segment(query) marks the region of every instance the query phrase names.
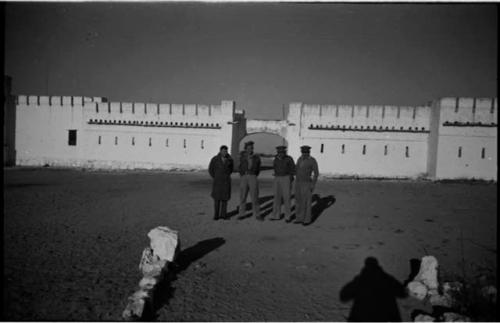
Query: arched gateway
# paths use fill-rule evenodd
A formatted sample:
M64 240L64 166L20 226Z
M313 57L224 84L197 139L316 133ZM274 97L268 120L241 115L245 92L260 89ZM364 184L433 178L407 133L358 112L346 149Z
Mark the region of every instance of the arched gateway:
M288 122L285 120L265 120L252 119L248 120L245 120L245 124L244 131L240 132L238 137L232 139L237 143L238 149L240 148L242 139L248 136L253 134L264 133L269 134L276 135L282 138L287 142ZM236 163L238 163L239 155L239 151L234 151L233 156L235 159Z

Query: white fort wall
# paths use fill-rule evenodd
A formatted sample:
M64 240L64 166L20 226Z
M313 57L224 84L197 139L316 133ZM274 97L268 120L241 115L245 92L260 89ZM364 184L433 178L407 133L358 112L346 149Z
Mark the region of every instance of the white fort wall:
M428 177L434 179L446 179L471 178L497 180L497 98L444 98L433 102L431 106L406 107L383 106L314 105L299 103L290 103L287 121L289 126L286 138L291 146L290 153L296 159L300 154L298 147L308 145L312 147L312 155L319 161L320 173L334 175L376 177Z
M437 150L435 157L432 161L433 177L439 179L478 178L492 180L497 180L497 126L498 114L497 99L451 98L444 98L434 103L434 107L440 111L436 124L437 130L436 142Z
M291 103L287 121L294 130L289 130L288 142L293 142L295 146L308 145L312 147L311 154L317 159L321 174L372 177L416 177L425 176L427 172L427 143L430 123L430 107L363 106L331 105L312 105L297 103ZM300 154L299 149L290 150L292 156L297 159Z
M233 129L234 101L222 101L221 105L203 105L157 104L106 102L100 98L18 96L16 128L16 164L21 165L48 165L117 168L206 168L209 160L219 149L220 144L231 146ZM69 130L77 130L77 141L75 146L69 146L68 141Z
M206 168L211 157L218 152L220 145L227 145L237 162L238 156L238 144L242 137L253 132L266 132L278 134L287 139L290 155L296 160L300 154L300 146L306 144L312 146L312 154L318 161L321 174L343 176L409 178L424 177L435 179L471 178L497 180L497 99L445 98L435 101L428 106L408 107L386 106L315 105L291 102L285 121L247 120L243 111L236 111L234 101L222 101L220 105L156 104L113 102L97 97L63 97L17 96L15 126L16 165L49 165L116 168ZM77 131L76 145L69 145L69 130Z

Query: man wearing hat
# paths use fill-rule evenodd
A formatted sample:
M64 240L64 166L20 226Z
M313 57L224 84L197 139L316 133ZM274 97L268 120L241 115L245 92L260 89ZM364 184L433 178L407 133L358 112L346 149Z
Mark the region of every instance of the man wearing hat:
M273 161L274 176L274 193L273 214L270 220L282 220L281 211L281 205L283 200L285 217L287 221L291 221L291 203L290 199L292 182L295 174L295 164L292 158L286 154L286 146L277 146L277 154Z
M220 147L220 152L211 159L209 166L209 173L213 180L211 195L214 200L214 220L223 219L227 219L227 202L231 196L231 174L233 170L233 160L228 153L228 147L224 145Z
M263 217L259 215L260 208L258 202L258 185L257 176L259 175L261 163L260 157L253 152L254 146L254 141L249 141L244 144L244 151L240 155L239 174L240 172L240 197L239 214L238 219L245 219L245 206L248 193L249 190L252 203L253 215L257 220L263 220Z
M294 223L301 223L304 225L308 225L312 222L311 213L311 207L312 193L314 189L319 175L318 166L316 159L310 156L310 151L311 147L305 145L300 147L302 155L298 159L296 165L296 181L295 188L296 210L296 218Z

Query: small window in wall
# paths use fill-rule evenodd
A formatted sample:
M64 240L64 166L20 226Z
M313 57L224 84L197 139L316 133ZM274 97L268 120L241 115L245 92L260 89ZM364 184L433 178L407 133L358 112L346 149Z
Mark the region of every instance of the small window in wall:
M77 130L68 130L68 145L72 146L76 146L77 140Z
M462 156L462 147L458 147L458 158L461 158Z
M409 148L410 147L406 146L405 151L405 157L408 158L410 157L409 152Z
M484 159L485 157L485 148L482 148L481 153L481 158Z
M152 144L152 139L153 138L149 137L149 145L151 148Z
M201 149L204 149L204 140L201 140Z
M115 145L118 145L118 138L119 137L115 136Z
M343 143L341 146L341 153L344 154L345 152L345 146Z
M169 140L167 137L165 145L167 147L169 147Z
M324 151L324 144L321 144L320 151L320 153L323 153Z
M362 152L363 155L367 154L366 153L366 145L363 145Z
M384 147L384 155L387 155L388 153L388 147L386 144Z
M134 147L135 143L135 137L132 137L131 145L132 144Z
M101 136L98 136L98 144L101 145Z
M183 148L186 148L186 139L183 139Z

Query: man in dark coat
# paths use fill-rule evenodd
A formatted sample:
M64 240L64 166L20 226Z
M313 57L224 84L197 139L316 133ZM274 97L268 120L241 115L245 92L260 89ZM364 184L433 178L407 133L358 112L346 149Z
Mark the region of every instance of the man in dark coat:
M253 152L254 146L254 141L245 142L244 148L246 149L240 155L239 174L240 172L240 197L239 214L238 219L245 219L245 206L248 193L249 191L250 193L252 203L253 215L256 219L262 221L263 217L259 214L260 208L258 201L258 197L259 193L257 176L258 176L260 172L261 160L259 156Z
M228 152L228 147L224 145L220 147L220 152L211 159L209 166L209 173L213 180L211 196L214 200L214 220L223 219L227 219L227 202L231 196L231 174L233 171L234 164L232 159Z

